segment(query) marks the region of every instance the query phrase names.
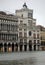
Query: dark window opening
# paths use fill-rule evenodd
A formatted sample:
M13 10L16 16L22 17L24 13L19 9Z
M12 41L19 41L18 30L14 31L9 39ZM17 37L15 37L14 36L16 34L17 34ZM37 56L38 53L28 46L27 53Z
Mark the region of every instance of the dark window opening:
M29 31L29 35L30 37L32 33L30 32L32 31Z

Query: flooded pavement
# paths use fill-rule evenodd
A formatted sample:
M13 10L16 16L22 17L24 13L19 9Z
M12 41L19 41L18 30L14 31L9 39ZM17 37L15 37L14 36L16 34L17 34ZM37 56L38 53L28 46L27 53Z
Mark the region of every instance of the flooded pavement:
M36 64L36 60L33 58L34 59L30 58L29 59L17 60L8 61L4 62L6 61L2 61L1 60L0 65L35 65Z
M1 52L0 57L0 65L45 65L45 51L38 51L34 52L23 52L11 53L4 53L2 54Z

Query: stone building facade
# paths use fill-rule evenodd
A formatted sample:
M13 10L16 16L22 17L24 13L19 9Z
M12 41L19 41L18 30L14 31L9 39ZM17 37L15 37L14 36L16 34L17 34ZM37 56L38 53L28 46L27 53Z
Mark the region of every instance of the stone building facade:
M17 17L14 17L16 16L9 14L4 13L6 12L0 12L0 51L3 52L9 52L13 51L11 52L15 51L15 48L17 44L18 38L18 25L17 21L18 23Z
M40 25L38 25L38 26L40 30L40 38L41 42L40 49L44 51L45 51L45 27L44 27Z
M40 37L40 30L36 25L36 19L33 18L33 10L28 8L26 4L27 3L24 3L23 8L19 10L16 10L16 15L8 14L7 14L4 12L0 12L0 51L3 52L8 52L21 51L31 51L36 50L34 51L39 50L40 50L40 42L41 44Z

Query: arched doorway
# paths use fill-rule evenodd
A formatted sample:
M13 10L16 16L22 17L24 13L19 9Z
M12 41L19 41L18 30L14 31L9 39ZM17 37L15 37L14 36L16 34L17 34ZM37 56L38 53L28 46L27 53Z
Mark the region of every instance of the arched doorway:
M16 42L15 47L15 51L18 51L18 44Z
M22 51L22 49L23 45L20 45L20 51Z
M12 43L12 52L14 52L14 43Z
M33 41L29 40L29 51L32 51L32 42Z
M4 52L7 52L7 43L4 43Z
M8 52L11 52L12 51L12 47L11 43L8 43Z
M34 45L34 51L36 51L36 45Z
M0 52L4 51L3 50L3 43L0 43Z
M27 51L27 45L24 45L24 51Z
M29 51L32 51L32 45L29 45Z

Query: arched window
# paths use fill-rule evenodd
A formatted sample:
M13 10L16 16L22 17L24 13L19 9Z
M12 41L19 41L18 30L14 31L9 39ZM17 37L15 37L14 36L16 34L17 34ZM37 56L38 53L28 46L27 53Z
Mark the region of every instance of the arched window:
M23 14L21 16L23 19Z
M29 31L29 35L30 37L32 33L30 32L32 31Z

